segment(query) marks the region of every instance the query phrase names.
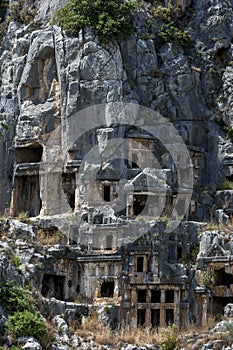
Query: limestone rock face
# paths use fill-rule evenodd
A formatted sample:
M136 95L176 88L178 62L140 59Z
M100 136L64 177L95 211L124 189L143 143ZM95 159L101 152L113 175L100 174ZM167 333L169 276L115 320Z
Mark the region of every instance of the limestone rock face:
M161 36L162 24L159 18L150 15L150 5L145 0L132 21L136 33L120 40L102 43L91 28L82 28L76 38L50 22L55 11L66 4L67 0L29 1L28 7L37 9L34 22L9 21L0 46L1 79L0 98L1 125L0 136L0 213L24 219L24 223L12 218L0 226L4 233L0 246L0 277L14 279L23 285L27 282L43 295L41 308L45 317L50 313L64 340L51 348L60 349L79 346L79 339L68 339L66 334L68 321L89 313L89 306L75 304L76 299L99 303L111 298L112 306L108 316L112 323L122 307L122 318L133 326L164 326L173 322L185 326L195 319L197 324L206 324L210 288L213 296L213 304L222 309L218 297L223 301L233 297L233 245L231 235L221 231L221 226L230 224L233 211L233 192L231 186L233 175L232 111L233 91L232 45L233 33L233 0L222 1L200 0L172 1L180 6L180 26L191 34L192 40L189 46L173 37L162 42ZM216 220L218 226L205 231L200 238L198 234L204 226L202 222ZM21 348L39 350L40 346L31 339L27 339ZM57 237L56 245L35 241L35 237L44 240ZM195 263L199 241L198 270L195 277ZM66 309L65 320L60 316ZM171 1L165 1L162 5L167 6Z
M7 33L2 42L1 49L1 104L4 115L10 130L1 144L1 178L0 182L2 198L0 209L4 210L12 205L12 185L13 167L16 162L15 149L30 147L42 147L44 156L40 159L45 161L46 145L49 135L61 125L65 125L67 120L72 114L89 106L101 103L120 102L135 102L157 111L174 122L187 145L198 148L200 154L195 182L214 187L223 181L225 176L231 176L231 143L226 147L226 137L217 124L222 119L230 128L231 124L231 39L233 34L231 5L220 1L214 4L210 2L194 1L182 6L182 10L189 16L188 29L192 35L193 42L188 49L176 48L174 43L158 44L156 37L146 38L145 30L148 14L144 8L140 10L134 20L137 25L136 34L118 42L114 41L107 44L101 44L93 31L88 28L81 30L78 38L67 36L59 27L47 25L55 10L65 5L67 1L33 1L38 10L36 18L41 20L41 28L31 33L26 25L14 21L9 24ZM203 212L210 210L203 204L197 207L197 218L209 217ZM42 203L42 213L52 212L52 209L46 209L46 204ZM63 146L67 138L63 138Z

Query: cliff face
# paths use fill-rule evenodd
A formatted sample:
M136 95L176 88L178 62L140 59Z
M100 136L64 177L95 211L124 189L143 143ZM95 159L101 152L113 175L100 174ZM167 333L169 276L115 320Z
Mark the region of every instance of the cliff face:
M158 326L175 322L179 325L185 325L195 318L199 324L204 324L211 305L216 305L221 311L233 295L232 273L233 247L231 235L208 231L202 238L199 259L199 269L213 274L215 279L214 299L210 301L208 291L202 286L207 284L195 278L195 270L189 260L195 259L201 222L216 219L217 223L228 223L232 216L233 198L231 183L233 178L232 109L233 58L232 53L233 23L233 1L212 0L172 1L182 7L176 14L182 36L185 28L191 35L192 41L185 44L170 27L169 38L161 37L164 18L154 12L157 6L144 2L132 20L136 33L123 39L102 44L91 28L81 29L77 37L71 36L49 22L55 10L65 5L65 1L31 1L26 5L23 0L24 14L13 15L15 20L4 26L6 31L1 43L1 110L3 121L9 128L0 141L0 210L16 217L25 212L35 219L31 228L19 226L19 235L30 230L30 235L43 229L49 235L58 230L69 235L66 243L75 247L44 248L33 251L27 263L42 264L44 269L38 273L38 281L28 272L26 279L46 297L68 300L98 300L106 297L119 307L121 318L134 325ZM11 219L7 224L13 239L18 223ZM73 213L69 220L62 214ZM14 268L9 268L10 275L15 273ZM2 276L6 278L3 265ZM181 218L189 221L180 223ZM27 24L22 22L28 16Z
M33 24L26 25L16 21L10 22L1 44L1 110L10 130L1 143L1 211L9 207L12 200L13 166L16 159L15 150L22 153L22 147L37 148L43 147L49 134L58 126L64 124L67 118L83 108L101 103L118 102L133 102L151 108L170 120L181 134L186 144L191 147L197 147L196 154L199 159L195 183L204 188L215 189L226 177L232 175L231 162L232 147L220 125L226 124L225 129L231 128L232 72L232 1L221 2L199 1L183 3L181 20L192 35L192 43L185 49L172 43L161 44L154 29L160 20L151 18L145 8L141 8L134 19L135 34L119 42L115 41L102 45L90 29L81 30L78 38L68 36L57 27L48 26L53 11L66 3L50 2L34 2L29 6L38 8L36 18L41 20L41 28L33 32ZM206 216L203 212L195 215L200 219Z

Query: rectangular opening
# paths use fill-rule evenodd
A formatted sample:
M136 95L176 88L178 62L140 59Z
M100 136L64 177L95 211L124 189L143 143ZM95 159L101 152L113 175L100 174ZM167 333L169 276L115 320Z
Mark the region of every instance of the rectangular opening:
M112 249L113 241L113 236L111 235L107 235L106 238L106 250L111 250Z
M146 195L134 195L133 198L133 211L135 216L140 215L143 210L147 202L148 196Z
M64 300L64 289L65 277L63 276L59 276L55 275L45 274L43 278L42 285L42 290L41 292L44 297L51 298L53 297L59 300Z
M174 290L166 290L165 299L165 303L174 303Z
M35 144L25 147L18 148L15 150L15 154L16 162L19 163L37 163L41 162L43 152L43 148L42 147L39 143L35 143Z
M139 289L138 291L137 289L137 302L140 303L146 303L147 290L143 289Z
M138 157L137 153L132 153L132 168L139 168L138 163Z
M152 309L151 312L151 323L152 327L159 327L160 323L160 309Z
M112 201L110 200L111 190L111 186L109 185L104 185L103 192L104 190L104 200L108 202Z
M161 290L157 289L153 289L155 290L151 290L151 303L160 303L161 301Z
M145 257L137 257L137 264L136 271L139 272L143 272L144 258Z
M144 309L138 309L137 312L137 325L139 326L143 326L145 323L146 310Z
M174 324L174 310L172 309L166 309L165 312L166 321L166 325L170 326L170 325Z
M181 246L177 246L177 258L179 261L182 257L182 247Z
M39 215L41 208L40 189L39 176L34 175L32 176L16 176L14 180L14 185L15 189L14 192L14 215L18 215L24 212L28 214L31 217Z

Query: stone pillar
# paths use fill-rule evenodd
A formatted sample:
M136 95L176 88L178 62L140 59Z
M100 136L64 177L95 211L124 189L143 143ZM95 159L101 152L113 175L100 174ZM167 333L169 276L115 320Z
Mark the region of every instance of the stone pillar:
M151 325L151 291L149 288L147 291L147 300L146 298L147 303L146 316L146 327L150 327Z
M132 289L131 292L131 324L133 328L136 328L137 326L137 310L136 306L137 294L135 289Z
M174 293L174 302L175 306L174 313L174 322L178 327L180 324L180 290L175 290Z
M165 290L161 290L161 301L160 316L160 325L161 327L166 326L165 311Z

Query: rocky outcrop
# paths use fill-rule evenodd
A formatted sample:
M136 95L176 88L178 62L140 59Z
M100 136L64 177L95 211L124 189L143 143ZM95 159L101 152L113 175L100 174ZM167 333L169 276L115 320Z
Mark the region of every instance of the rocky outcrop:
M90 313L90 303L96 302L104 319L113 325L121 319L133 325L163 326L174 322L180 326L195 321L198 325L205 324L208 313L220 313L233 296L233 247L231 235L231 226L233 198L229 182L233 177L232 112L232 75L233 1L171 1L182 7L175 15L181 30L187 29L193 38L189 46L173 39L161 41L162 20L145 0L133 18L135 33L120 40L102 44L91 28L82 28L76 38L50 22L55 10L65 5L67 1L29 1L26 9L37 8L36 22L23 23L21 18L10 21L0 46L1 77L0 106L3 122L9 127L9 131L0 136L0 213L14 217L24 217L24 223L12 218L0 222L1 235L0 250L0 280L13 279L23 286L27 284L38 291L42 315L53 318L53 325L58 328L52 349L95 346L92 338L89 343L78 336L70 336L67 328L70 322ZM32 338L22 340L21 348L40 350L40 345ZM220 348L224 342L211 342L195 346L203 349ZM215 221L218 226L198 236L207 221ZM109 308L109 318L104 316L104 307ZM122 345L121 349L130 349L131 345ZM200 240L200 251L195 265ZM0 323L6 320L2 315Z

